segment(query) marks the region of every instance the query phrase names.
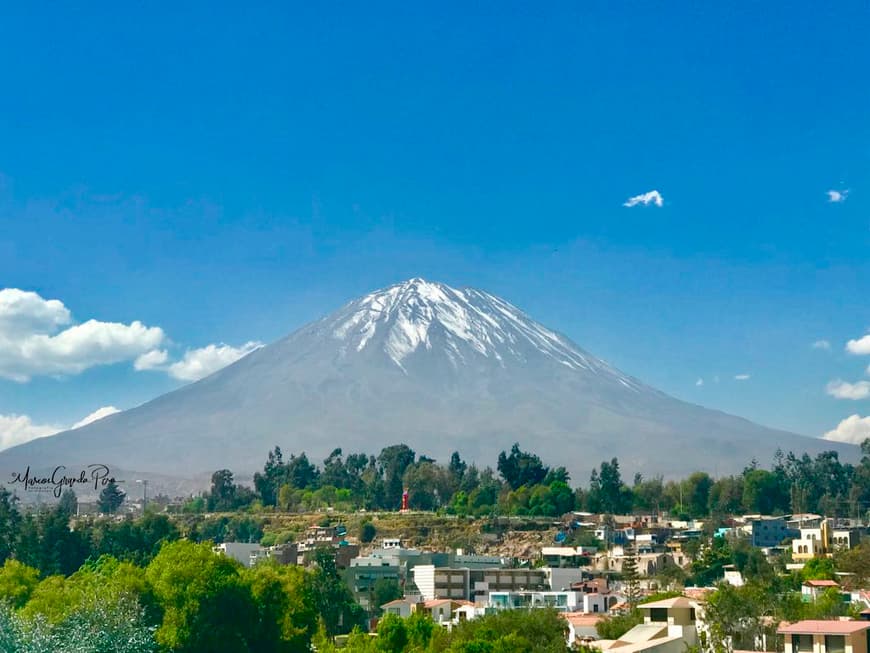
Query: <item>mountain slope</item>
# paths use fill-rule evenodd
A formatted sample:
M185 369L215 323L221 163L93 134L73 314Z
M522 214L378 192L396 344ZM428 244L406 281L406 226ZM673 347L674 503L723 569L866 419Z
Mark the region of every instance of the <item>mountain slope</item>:
M0 452L0 471L17 470L29 464L84 464L99 462L142 471L187 476L224 467L245 473L260 468L268 450L278 443L287 452L305 451L313 458L323 458L334 448L375 453L387 445L401 442L442 461L454 450L479 463L493 465L499 451L518 441L550 463L565 465L577 480L585 480L593 466L605 458L618 457L627 472L673 475L699 469L718 474L739 471L753 458L769 461L776 449L815 452L832 448L851 455L856 448L769 429L730 415L682 402L646 385L585 352L563 336L536 323L514 306L488 293L413 279L352 301L333 314L311 324L204 379L140 406L78 429Z

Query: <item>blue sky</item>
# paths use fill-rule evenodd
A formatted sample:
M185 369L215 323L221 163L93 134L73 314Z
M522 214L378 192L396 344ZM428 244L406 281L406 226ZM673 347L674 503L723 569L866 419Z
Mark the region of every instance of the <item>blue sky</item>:
M257 342L272 341L358 295L413 276L488 289L627 372L681 398L796 432L820 436L851 416L843 438L870 432L870 342L845 346L870 332L870 87L864 81L870 61L866 40L870 17L866 3L741 3L741 7L691 3L450 4L433 6L265 4L243 9L231 4L189 2L7 7L0 23L0 231L0 289L6 288L6 327L0 305L0 443L74 423L101 406L128 408L184 383ZM654 190L664 199L626 208L627 199ZM133 368L139 354L153 350L161 353ZM98 322L57 338L91 319Z

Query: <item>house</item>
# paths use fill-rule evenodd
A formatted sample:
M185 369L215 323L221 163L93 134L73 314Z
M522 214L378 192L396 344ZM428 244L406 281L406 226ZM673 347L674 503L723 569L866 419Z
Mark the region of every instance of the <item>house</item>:
M799 529L800 536L792 541L792 556L795 561L800 562L804 562L815 557L823 557L832 552L832 543L830 531L830 524L829 520L822 520L818 526L808 527L803 527Z
M547 567L541 567L545 572L549 589L556 590L574 589L574 585L581 583L588 577L588 573L579 568ZM606 590L606 582L604 588Z
M415 612L418 606L423 605L415 598L406 598L394 600L380 606L384 613L385 614L392 614L399 617L405 618L411 616L412 613Z
M868 636L867 632L870 627L870 621L806 620L779 627L777 632L784 636L784 653L868 653Z
M776 546L780 544L785 540L794 538L798 536L799 531L788 526L787 520L783 517L773 517L760 516L748 520L747 526L750 534L751 542L752 546L760 548Z
M294 565L298 564L298 547L294 542L269 547L259 548L250 554L249 562L252 567L263 560L272 560L281 565Z
M541 551L541 557L547 567L578 567L589 564L589 558L597 552L597 548L593 547L588 547L579 546L575 547L543 547Z
M696 618L697 603L685 597L677 597L640 605L639 609L644 613L644 623L635 626L617 640L600 640L589 644L604 651L612 651L620 653L684 653L687 648L696 646L698 642Z
M858 545L860 538L859 530L855 528L833 528L831 535L831 546L834 551L847 550L855 547Z
M454 618L454 613L459 609L474 605L466 601L456 601L448 599L435 599L424 602L417 607L417 610L431 617L434 622L440 624L445 625L453 622Z
M596 626L603 616L598 614L588 614L580 612L569 613L562 614L568 624L568 633L567 642L569 647L573 647L583 645L587 645L598 638Z
M458 567L439 567L431 565L415 565L411 571L414 583L425 600L439 599L472 600L485 597L491 591L534 590L542 591L549 588L546 571L542 569L504 569L500 568L474 569Z
M261 549L261 545L254 543L228 542L219 544L213 547L214 553L222 553L236 560L247 567L252 567L252 554L256 562L257 554Z
M739 587L743 586L745 582L741 572L733 565L725 565L723 568L724 582L731 584L732 586Z
M497 610L514 609L552 608L561 612L576 612L582 609L583 594L575 591L530 591L520 590L518 591L497 591L489 592L487 607Z
M801 588L801 593L803 601L814 601L820 598L828 589L841 587L837 582L830 580L809 580L804 582Z

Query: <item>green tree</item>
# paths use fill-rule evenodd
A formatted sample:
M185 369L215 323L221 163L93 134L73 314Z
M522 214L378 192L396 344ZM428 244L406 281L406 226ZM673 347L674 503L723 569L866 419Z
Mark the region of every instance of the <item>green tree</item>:
M314 599L314 604L324 623L327 633L331 638L336 635L350 632L354 627L362 622L364 615L360 606L356 604L347 585L339 575L335 565L334 552L326 547L320 547L315 552L315 562L316 566L312 574L308 576L309 590Z
M638 570L636 553L634 547L630 547L625 550L625 555L621 569L621 579L623 590L630 610L634 610L638 603L640 596L640 576Z
M377 628L378 638L377 644L379 650L385 653L403 653L409 641L409 637L405 623L402 618L392 614L387 614L380 621Z
M506 610L461 623L448 634L444 634L443 649L439 641L439 650L446 650L455 653L490 652L495 653L568 653L566 638L567 624L563 617L551 609Z
M710 493L713 485L713 480L708 474L701 472L695 472L688 477L684 483L684 495L686 502L686 508L693 517L701 517L706 516L709 512Z
M415 452L407 446L402 444L389 446L383 449L377 459L380 470L378 478L383 481L381 507L394 510L400 508L402 495L404 490L403 479L406 471L415 461ZM377 491L377 485L373 482L371 488Z
M147 568L146 577L164 613L162 623L156 634L157 641L165 647L187 653L237 653L250 650L249 643L258 622L258 615L249 585L242 580L240 565L229 557L215 554L208 545L181 540L164 546Z
M366 521L362 523L360 533L360 541L363 543L368 543L372 542L375 538L377 534L377 530L374 524L370 521Z
M125 494L113 479L102 490L98 498L98 506L101 513L108 514L114 514L118 510L125 500Z
M531 486L541 483L550 471L543 464L537 455L520 450L519 444L515 442L508 455L503 451L499 454L497 462L497 469L505 481L512 489L516 490L522 486Z
M627 632L637 625L643 623L643 616L640 610L635 609L623 614L621 614L603 617L596 625L596 631L601 639L607 639L618 640Z
M389 602L401 598L403 594L402 590L397 581L393 579L383 578L379 578L374 584L372 591L372 611L379 615L381 611L379 607Z
M13 495L4 487L0 486L0 562L4 561L11 556L15 548L18 539L21 523L21 516L18 510L17 505L18 499Z
M39 571L13 559L7 559L0 570L0 597L16 609L23 607L28 600L39 583Z
M268 651L276 653L289 653L309 650L312 638L317 630L317 614L314 600L307 582L307 572L294 565L284 566L272 563L263 563L243 571L243 577L250 589L257 613L255 628L250 632L249 645L252 651Z

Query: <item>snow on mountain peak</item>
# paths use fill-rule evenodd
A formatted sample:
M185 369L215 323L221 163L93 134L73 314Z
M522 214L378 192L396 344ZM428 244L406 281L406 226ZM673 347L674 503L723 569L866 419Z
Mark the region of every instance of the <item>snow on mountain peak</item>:
M418 349L432 350L435 337L455 367L474 354L493 359L503 366L509 361L526 362L530 356L544 355L571 369L615 374L623 385L635 387L636 382L622 375L605 363L582 351L567 339L535 322L519 309L504 300L485 292L469 288L456 289L445 284L415 278L369 294L345 306L331 327L333 336L344 342L343 351L361 351L378 342L392 361L404 370L403 361Z

